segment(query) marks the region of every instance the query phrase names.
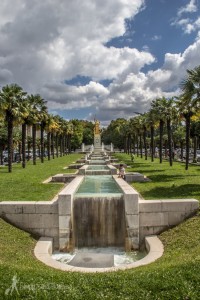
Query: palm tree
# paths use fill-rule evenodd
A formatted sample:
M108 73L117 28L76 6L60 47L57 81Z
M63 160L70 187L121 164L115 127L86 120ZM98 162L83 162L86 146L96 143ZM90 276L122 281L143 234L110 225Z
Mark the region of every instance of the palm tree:
M153 110L151 109L146 115L147 126L150 127L150 140L151 156L151 160L153 163L154 159L154 135L155 129L156 117Z
M25 168L26 166L26 150L27 130L27 126L30 126L31 124L30 111L31 113L31 101L30 103L28 96L24 101L24 108L26 112L26 114L23 114L22 119L22 167ZM28 158L29 156L29 150L28 152Z
M33 157L33 164L36 165L36 134L37 128L41 123L39 122L43 122L44 118L44 115L46 119L46 116L47 112L46 101L44 101L39 94L35 94L37 95L30 95L27 97L30 102L31 107L30 114L30 118L32 125L32 139ZM42 127L42 134L40 135L43 135L43 124ZM45 153L41 153L42 158L44 154ZM44 151L44 147L43 150L41 148L41 152Z
M162 163L162 158L163 140L163 134L164 124L166 119L165 112L165 100L167 100L163 97L164 98L158 98L152 101L151 106L152 109L157 120L159 120L159 155L160 163Z
M12 84L10 85L5 85L0 92L0 110L4 113L5 117L5 120L7 124L8 140L8 171L12 173L13 146L13 131L14 121L22 116L24 112L23 101L26 95L26 94L21 87L16 84Z
M49 114L48 129L51 133L52 149L52 157L54 160L55 156L55 136L56 132L60 131L59 130L59 126L58 121L56 118L56 116L50 115Z
M146 113L145 113L141 115L141 124L143 128L143 142L144 146L145 160L147 160L147 118L148 114Z
M183 125L179 125L176 129L173 134L175 142L178 143L180 143L180 151L181 149L179 156L180 159L183 160L183 148L185 140L185 129Z
M190 137L190 130L191 118L194 114L196 111L200 109L200 65L192 70L187 70L188 76L188 78L184 80L181 84L181 86L183 93L179 98L178 102L178 106L180 111L184 117L186 122L186 164L185 169L188 170L189 160Z
M143 148L142 139L144 127L143 124L143 119L142 115L140 115L133 118L133 123L138 136L139 140L137 140L137 144L140 151L140 156L142 159L143 155L142 148ZM139 154L139 151L136 152Z
M74 126L72 122L68 122L67 129L67 144L68 154L72 153L71 152L71 138L73 134L74 130Z
M7 144L7 133L6 126L4 121L0 119L0 164L2 165L4 161L3 160L3 151L4 151Z
M47 110L46 101L43 101L45 100L41 98L39 99L38 100L38 118L40 125L40 135L41 151L40 156L41 154L40 160L41 158L41 163L45 162L44 161L44 134L45 128L49 119L49 114L48 116Z

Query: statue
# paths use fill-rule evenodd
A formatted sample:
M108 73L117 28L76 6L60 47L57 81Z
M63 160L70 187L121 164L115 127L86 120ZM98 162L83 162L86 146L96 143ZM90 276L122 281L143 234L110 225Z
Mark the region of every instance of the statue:
M100 127L99 129L100 122L97 120L95 120L94 133L95 134L100 134Z
M95 122L94 129L94 149L98 149L101 148L101 136L100 123L99 121L95 119L94 122Z

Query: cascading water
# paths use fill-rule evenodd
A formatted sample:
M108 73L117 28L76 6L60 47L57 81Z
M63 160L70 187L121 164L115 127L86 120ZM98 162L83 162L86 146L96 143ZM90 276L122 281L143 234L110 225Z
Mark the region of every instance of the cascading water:
M125 247L125 223L124 202L122 197L108 197L88 197L84 198L82 197L74 199L73 212L73 227L75 247L79 248L84 247Z
M85 176L83 181L74 195L71 216L72 228L73 252L67 254L55 253L53 258L73 266L89 268L106 268L125 264L129 264L145 256L145 253L140 253L136 251L126 252L127 231L125 217L124 197L123 192L111 175L105 175L104 171L111 173L110 169L106 165L109 161L107 157L96 154L90 156L90 160L87 160L88 168L86 168ZM92 173L92 176L86 175Z

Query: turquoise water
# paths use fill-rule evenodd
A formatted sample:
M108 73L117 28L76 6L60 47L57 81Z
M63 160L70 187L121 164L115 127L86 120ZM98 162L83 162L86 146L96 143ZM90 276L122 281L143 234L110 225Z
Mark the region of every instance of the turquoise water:
M107 175L101 176L102 175L98 175L94 176L86 176L78 189L76 193L77 196L82 195L87 195L87 196L91 194L91 195L102 194L113 194L122 195L122 191L121 189L112 177L111 175Z

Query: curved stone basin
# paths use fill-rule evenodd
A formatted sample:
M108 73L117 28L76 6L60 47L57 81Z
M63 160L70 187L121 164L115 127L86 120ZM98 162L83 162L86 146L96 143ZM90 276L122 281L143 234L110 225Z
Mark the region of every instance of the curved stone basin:
M155 261L163 255L164 249L163 245L157 236L151 236L145 238L146 249L148 253L145 257L132 263L126 265L122 265L113 267L93 268L89 267L90 268L82 267L77 267L65 264L57 261L52 258L53 240L52 238L46 238L42 237L37 243L34 251L35 257L45 264L53 268L58 269L64 271L81 272L85 273L108 272L130 269L149 264Z

